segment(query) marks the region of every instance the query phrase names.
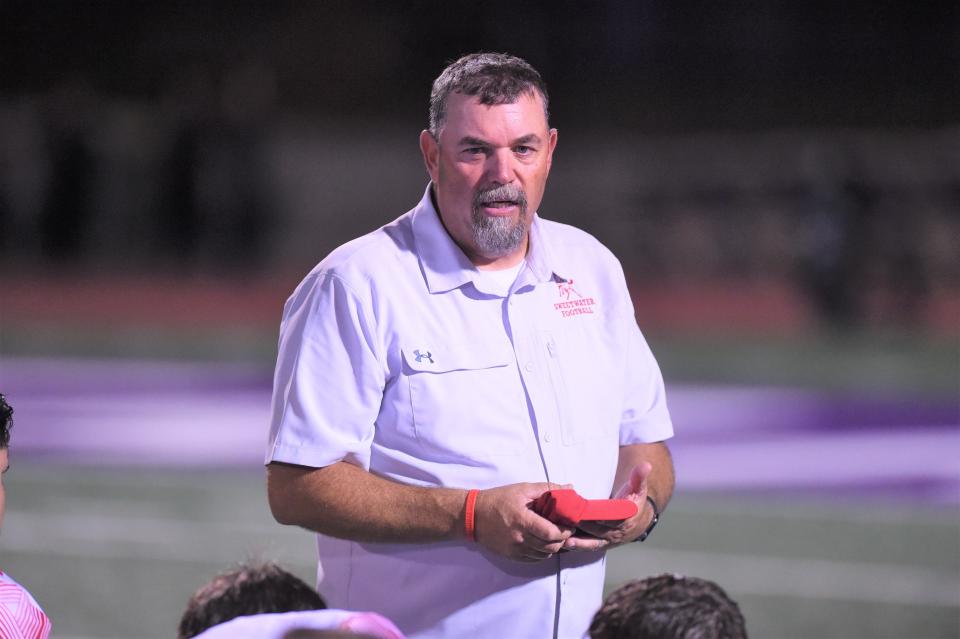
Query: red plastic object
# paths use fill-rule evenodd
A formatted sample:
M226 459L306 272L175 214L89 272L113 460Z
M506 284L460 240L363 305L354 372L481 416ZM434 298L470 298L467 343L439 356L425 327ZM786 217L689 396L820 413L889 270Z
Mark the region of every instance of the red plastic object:
M582 521L611 520L621 520L629 518L637 514L638 510L637 504L627 499L586 499L571 489L556 489L544 493L533 502L532 506L533 510L543 517L560 524L571 526L576 526Z

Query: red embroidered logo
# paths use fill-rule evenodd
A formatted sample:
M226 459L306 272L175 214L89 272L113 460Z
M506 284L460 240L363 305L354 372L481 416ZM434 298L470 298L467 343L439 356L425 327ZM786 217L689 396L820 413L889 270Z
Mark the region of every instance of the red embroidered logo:
M557 282L559 296L569 301L571 294L578 296L576 298L583 298L574 288L572 279L564 281Z
M561 317L568 317L585 314L593 314L596 303L593 298L588 297L584 298L574 287L574 281L569 278L567 281L557 282L559 297L563 300L554 304L554 308L561 313Z

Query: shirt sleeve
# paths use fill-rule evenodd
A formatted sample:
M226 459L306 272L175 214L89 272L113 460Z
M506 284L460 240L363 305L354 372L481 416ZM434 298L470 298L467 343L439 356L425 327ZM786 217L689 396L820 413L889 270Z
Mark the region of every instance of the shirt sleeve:
M621 416L620 435L620 446L657 442L671 438L674 434L672 422L667 406L664 382L659 366L636 321L633 304L624 281L622 290L621 321L625 332L626 360L624 409Z
M323 467L339 461L348 461L368 470L375 421L380 408L385 378L377 353L370 310L346 283L334 273L320 272L307 278L289 299L284 310L273 389L271 426L266 462L276 461L314 467Z

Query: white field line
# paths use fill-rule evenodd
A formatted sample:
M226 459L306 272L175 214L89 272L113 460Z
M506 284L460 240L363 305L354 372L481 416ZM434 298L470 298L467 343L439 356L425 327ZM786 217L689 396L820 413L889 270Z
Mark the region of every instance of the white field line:
M616 550L608 562L608 579L621 582L641 575L628 574L632 566L643 565L643 574L678 572L716 580L733 593L742 594L916 605L960 607L960 575L916 566L777 557L756 555L662 550L619 557ZM80 516L11 512L4 532L3 545L6 552L75 558L154 560L192 562L241 561L230 547L244 543L239 537L249 535L247 541L259 540L259 547L275 546L278 536L302 535L303 548L312 543L305 532L257 524L199 523L162 519ZM215 542L216 552L204 540Z
M865 482L886 482L900 478L923 478L938 479L954 486L960 485L960 431L928 426L894 431L872 432L796 432L751 442L684 442L681 435L672 446L678 476L686 489L713 489L739 487L772 487L776 486L815 487L824 483L842 485L846 483L856 485Z
M677 499L677 492L669 507L672 512L698 516L711 515L739 515L766 518L771 517L803 521L838 522L868 524L914 526L919 525L950 525L960 528L960 511L955 508L931 507L914 504L896 504L882 503L881 507L847 501L832 504L822 498L816 502L811 498L784 499L781 495L775 503L769 498L758 498L753 500L733 502L721 499L721 505L712 502L703 495L723 497L725 493L719 491L708 493L690 491L696 500L691 503L684 499Z
M3 531L2 544L4 552L74 558L123 559L146 561L160 560L193 563L235 563L260 553L281 551L286 555L313 546L313 535L306 531L278 524L193 522L173 519L103 516L65 515L15 511L7 513Z
M645 554L635 562L608 562L608 579L617 583L644 576L621 574L630 565L643 565L643 574L676 573L713 579L737 595L777 596L810 599L839 600L875 603L960 607L960 575L916 566L738 554L663 550L657 549Z

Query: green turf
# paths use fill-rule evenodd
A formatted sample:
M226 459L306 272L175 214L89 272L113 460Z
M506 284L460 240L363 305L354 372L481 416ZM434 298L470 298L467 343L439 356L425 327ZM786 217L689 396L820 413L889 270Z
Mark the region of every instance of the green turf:
M191 592L217 572L247 557L276 559L312 583L314 567L313 537L305 532L276 525L268 514L261 471L106 470L15 460L7 477L8 511L0 541L3 557L1 567L30 588L54 620L56 638L146 639L173 636L180 613ZM650 541L616 550L608 558L608 588L634 577L670 571L717 579L742 605L752 637L948 638L960 637L960 515L954 510L752 499L733 495L678 495Z
M955 336L936 336L903 331L882 331L816 332L786 336L722 332L648 333L647 337L669 383L678 381L797 386L838 392L867 391L915 396L956 397L960 389L960 340ZM191 330L165 328L161 326L128 328L85 326L67 322L21 325L7 323L0 333L0 356L27 356L140 358L184 360L254 362L269 372L276 359L277 330L237 326L208 327Z
M616 551L617 560L608 562L608 591L623 582L649 573L672 572L709 578L723 585L742 606L751 636L785 638L919 638L960 636L960 514L956 509L907 507L902 505L858 505L848 502L819 502L719 495L678 495L651 540Z
M789 336L725 333L648 334L648 339L667 379L727 383L786 385L841 392L870 392L955 397L960 390L960 340L955 336L935 336L902 331L866 331L832 332L826 331Z

